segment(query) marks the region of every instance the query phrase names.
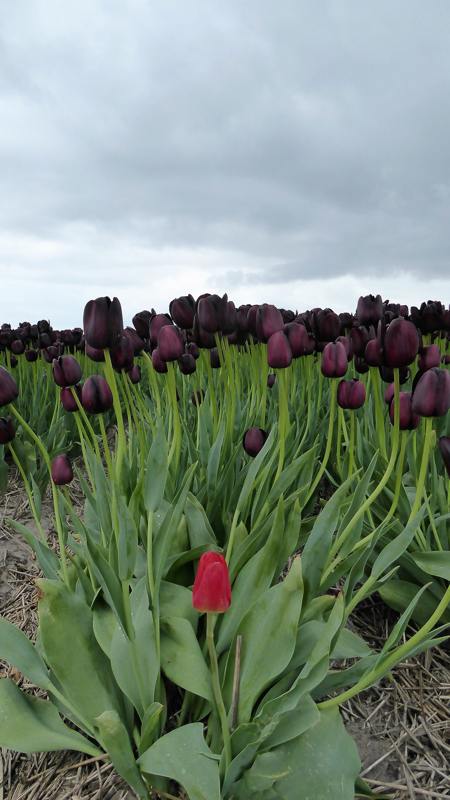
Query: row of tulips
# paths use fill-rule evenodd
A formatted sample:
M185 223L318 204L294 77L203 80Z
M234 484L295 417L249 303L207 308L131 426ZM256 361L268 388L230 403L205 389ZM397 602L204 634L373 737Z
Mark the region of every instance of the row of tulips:
M230 300L213 296L177 298L170 305L170 315L141 311L125 329L118 299L100 298L86 305L82 330L53 332L47 322L2 329L5 368L0 370L3 444L23 477L35 525L10 524L33 548L45 578L39 580L39 634L36 646L4 619L0 623L0 656L47 693L47 700L36 699L7 677L0 681L0 745L23 751L72 748L94 756L106 754L139 797L148 797L153 788L168 797L174 780L194 799L337 797L371 796L369 788L360 780L357 750L340 722L339 705L382 678L397 662L444 640L449 616L449 436L450 374L447 367L450 314L440 303L428 303L415 310L382 302L380 296L360 299L355 317L318 309L300 314L265 305L236 308ZM376 591L402 613L380 652L374 652L345 625L355 607ZM29 391L46 393L47 429L59 428L60 439L39 431L26 413ZM52 490L57 549L41 523L41 498L48 482ZM76 474L85 499L83 516L73 507L68 487ZM415 633L404 639L411 618L419 625ZM20 340L24 351L14 352L11 344ZM26 358L31 349L44 357Z

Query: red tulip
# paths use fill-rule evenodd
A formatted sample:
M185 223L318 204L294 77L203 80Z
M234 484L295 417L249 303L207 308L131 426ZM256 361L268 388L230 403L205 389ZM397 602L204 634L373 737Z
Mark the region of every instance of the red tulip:
M231 603L231 588L228 567L224 557L216 552L206 552L201 557L199 563L197 572L194 583L192 601L194 608L201 612L218 613L223 613L228 609Z

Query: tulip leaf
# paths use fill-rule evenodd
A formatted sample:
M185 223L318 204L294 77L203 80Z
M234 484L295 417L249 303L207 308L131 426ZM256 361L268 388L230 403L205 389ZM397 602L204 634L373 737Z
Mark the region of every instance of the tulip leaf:
M342 628L338 636L333 649L330 655L331 659L340 660L354 658L360 658L370 654L372 651L365 641L357 634L353 631L347 628Z
M384 547L375 560L371 572L370 579L378 579L393 562L396 562L409 545L414 537L425 512L425 507L422 508L408 523L402 532Z
M91 721L105 710L116 709L120 715L122 709L109 662L98 644L93 631L93 614L82 597L69 591L64 585L56 581L38 580L37 583L44 595L39 602L39 633L46 660L59 683L64 694L83 719Z
M161 665L164 672L171 681L181 687L208 700L212 700L212 694L210 673L193 629L189 621L180 617L167 617L161 619Z
M303 589L300 559L295 558L290 571L284 580L264 593L257 604L250 609L239 627L238 633L243 637L239 704L238 709L238 718L241 723L250 719L253 706L262 692L285 668L291 660L295 645L295 637L301 610Z
M47 578L56 579L60 565L57 555L48 547L47 543L38 538L32 530L12 518L7 519L8 524L24 538L26 542L32 549L35 554L42 571Z
M150 449L146 465L143 494L144 496L144 504L147 512L155 512L159 507L164 496L168 473L168 451L166 438L163 425L160 423Z
M100 734L101 739L105 746L112 762L116 770L127 782L135 791L140 798L148 798L148 792L136 762L133 751L127 731L116 711L111 710L107 710L97 717L95 722Z
M37 686L47 690L51 689L52 685L46 665L36 648L24 633L14 625L5 619L0 619L0 659L4 660L15 667L25 676Z
M195 548L202 545L213 546L217 545L216 538L212 529L205 511L201 504L193 494L189 492L186 499L185 512L189 535L189 540L191 548Z
M238 800L267 800L271 798L282 800L311 800L354 800L355 782L360 769L360 761L355 743L346 731L338 711L331 709L320 713L320 721L296 738L263 754L258 755L253 765L245 774L243 779L234 786L233 796Z
M146 710L142 721L140 741L139 742L139 752L141 754L151 746L154 736L154 732L158 725L164 706L160 703L154 701Z
M101 755L101 751L86 738L79 733L65 725L60 716L56 707L52 702L39 699L25 693L9 678L1 678L0 683L0 746L24 753L45 752L60 750L75 750L93 756Z
M208 492L214 489L216 484L225 432L226 428L226 416L222 420L217 436L211 447L208 458L206 474L207 480L207 488Z
M154 543L155 583L156 590L159 591L159 587L167 567L166 563L172 541L175 536L178 526L180 522L186 500L197 464L193 463L187 470L181 487L173 503L168 510Z
M199 723L192 723L173 730L158 740L139 758L138 762L142 771L150 775L157 775L173 779L184 788L190 800L221 800L219 772L219 767L216 759L204 741L203 732L203 725Z
M431 551L415 552L411 553L411 556L417 565L426 573L433 576L442 578L447 581L450 581L450 552L446 550L442 551Z
M383 584L378 590L379 594L385 603L396 611L403 612L408 606L411 601L415 598L420 587L416 584L406 580L395 579ZM431 591L426 590L421 598L421 602L415 608L412 616L415 621L422 625L426 623L435 610L437 602ZM448 608L441 618L450 623L450 610Z
M179 617L187 619L191 624L194 630L196 630L199 616L199 612L193 608L192 601L192 591L185 587L168 581L162 580L160 588L160 597L159 601L161 617Z

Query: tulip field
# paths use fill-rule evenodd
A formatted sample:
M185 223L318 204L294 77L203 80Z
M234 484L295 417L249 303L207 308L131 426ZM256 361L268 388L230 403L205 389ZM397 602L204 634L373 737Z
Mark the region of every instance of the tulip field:
M0 506L14 480L20 484L28 515L24 523L5 500L2 517L11 537L26 544L37 567L36 630L26 632L4 613L0 617L0 747L20 754L77 751L80 763L109 764L127 787L123 797L213 800L345 800L401 796L377 792L362 772L360 753L342 712L372 687L388 685L395 667L449 646L450 600L450 308L435 300L410 309L371 295L360 298L355 312L338 314L327 308L296 312L265 304L236 307L226 294L174 298L167 313L140 310L126 328L119 299L104 297L87 302L80 328L55 331L48 321L0 327ZM358 611L375 603L383 634L370 642L353 622ZM437 789L404 797L448 797L448 765L436 770ZM53 796L44 787L34 800Z

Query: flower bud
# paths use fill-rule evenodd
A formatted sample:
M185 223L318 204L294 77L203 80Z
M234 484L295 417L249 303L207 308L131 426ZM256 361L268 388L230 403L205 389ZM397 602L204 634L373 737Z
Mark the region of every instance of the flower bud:
M360 381L356 379L351 380L341 380L338 386L337 397L337 402L341 408L346 409L355 410L363 406L366 398L366 394L365 385Z
M51 464L51 475L53 482L57 485L65 485L71 482L73 478L73 472L70 460L66 454L61 454L54 458Z
M97 363L100 363L105 361L104 349L93 348L85 341L85 352L87 357L91 360Z
M32 363L37 361L38 357L38 352L34 349L29 349L25 351L25 358L27 362Z
M396 318L388 325L384 338L384 361L387 366L395 368L403 367L407 366L413 362L417 355L419 347L419 338L417 330L413 323L402 318Z
M16 382L7 370L0 366L0 407L8 404L12 402L17 398L19 393Z
M123 331L123 321L121 305L117 297L112 300L108 297L100 297L87 303L84 310L83 319L84 334L87 343L92 347L99 349L111 348L116 345Z
M82 404L84 409L88 412L94 414L102 413L112 408L113 404L113 398L111 390L105 378L100 375L93 375L86 380L82 388Z
M193 357L196 361L199 358L200 354L200 350L198 346L195 342L189 342L186 347L186 352L193 356Z
M384 394L384 400L387 405L389 405L391 401L394 396L395 390L395 385L394 383L390 383L386 388Z
M217 295L208 295L200 297L197 303L197 314L199 326L207 332L213 334L220 331L222 327L224 308L227 302L227 294L221 298Z
M267 357L268 363L271 368L286 368L292 363L292 351L287 337L281 329L271 335L267 344Z
M150 323L150 340L152 347L156 347L159 339L159 334L163 327L168 326L173 327L173 323L171 319L168 314L155 314Z
M431 368L422 375L415 386L412 401L412 408L415 413L425 417L433 417L442 416L446 414L450 407L450 371L438 368Z
M349 337L352 344L353 353L357 356L364 356L366 347L369 340L369 334L367 328L361 326L350 328Z
M276 374L274 373L269 373L267 377L267 384L268 388L272 389L276 381Z
M58 347L54 345L50 345L49 347L42 349L41 353L43 360L52 365L54 359L56 359L60 356L60 352Z
M134 328L126 327L123 332L123 336L129 340L133 355L136 356L140 355L144 348L145 344L143 340L137 333Z
M343 377L347 370L348 364L347 357L344 345L340 342L334 343L330 342L325 345L322 355L321 370L323 375L330 378L339 377Z
M215 347L210 349L210 363L212 368L214 369L218 369L221 367L221 363L219 353L217 347Z
M56 384L61 387L68 387L79 383L82 374L80 365L74 357L70 355L65 355L53 360L53 365L52 369L53 373L53 377Z
M264 445L268 435L263 429L254 427L247 430L243 438L243 446L246 453L252 457L255 457L260 451Z
M25 350L25 346L24 342L20 339L13 340L10 346L11 352L15 354L15 355L19 355L23 354Z
M168 369L167 368L167 363L161 357L158 348L155 348L152 352L151 356L152 360L153 367L155 371L161 374L167 373Z
M178 360L179 367L181 374L188 375L194 373L196 370L196 362L194 357L189 353L183 353Z
M401 430L412 430L417 428L420 421L419 415L415 414L412 407L412 395L408 392L400 392L399 397L400 420L400 424L399 426ZM394 398L392 398L389 407L389 414L392 425L394 423Z
M155 314L147 310L144 310L134 315L132 322L136 331L140 338L144 340L148 340L150 336L150 325L151 321Z
M442 436L439 440L439 449L448 475L450 478L450 437Z
M158 337L158 350L161 359L167 362L175 361L183 355L184 351L184 343L182 335L179 329L173 325L165 325L160 329Z
M0 417L0 445L4 445L7 444L13 440L15 436L15 430L14 426L13 421L10 417Z
M369 370L369 366L365 360L364 357L358 356L355 355L354 360L355 370L360 374L366 374Z
M439 367L441 357L439 348L435 343L430 345L421 347L419 351L418 364L419 370L423 372L434 367Z
M341 342L344 346L346 353L348 362L352 360L354 354L353 345L349 337L344 335L337 337L336 342Z
M311 339L313 342L313 350L314 348L314 341L306 329L305 326L296 322L290 322L284 326L284 332L288 339L291 349L293 358L297 358L305 355L311 353Z
M193 607L200 612L217 613L224 613L229 607L231 603L231 588L228 567L225 558L220 554L213 552L207 552L201 556L194 582L192 599Z
M273 334L283 330L284 324L283 317L280 311L275 305L264 304L259 306L256 313L256 334L259 340L263 342L267 342Z
M172 300L169 305L169 311L173 320L178 327L185 330L193 328L193 323L195 311L195 301L192 295L184 296Z
M75 399L71 391L72 387L62 387L60 394L61 403L66 412L72 413L78 411L78 407ZM73 387L81 403L82 400L82 388L80 384Z
M128 376L132 384L137 384L140 382L141 378L141 369L139 365L138 364L134 364L130 370L128 370Z

